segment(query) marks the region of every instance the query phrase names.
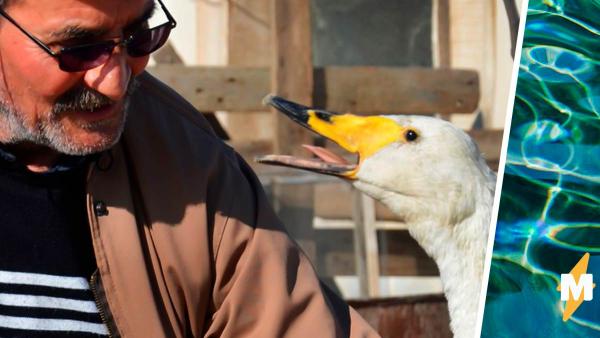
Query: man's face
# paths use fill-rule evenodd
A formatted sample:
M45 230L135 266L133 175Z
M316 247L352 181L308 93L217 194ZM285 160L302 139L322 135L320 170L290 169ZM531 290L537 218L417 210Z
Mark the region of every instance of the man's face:
M27 143L41 145L62 153L84 155L104 150L112 146L119 139L125 121L127 97L135 76L142 72L147 64L149 57L132 58L118 45L110 59L104 64L90 70L72 73L60 70L57 61L38 46L4 18L0 17L0 142L11 144ZM137 21L145 18L154 4L152 0L16 0L4 9L20 26L55 50L63 47L118 38L129 34L144 24Z

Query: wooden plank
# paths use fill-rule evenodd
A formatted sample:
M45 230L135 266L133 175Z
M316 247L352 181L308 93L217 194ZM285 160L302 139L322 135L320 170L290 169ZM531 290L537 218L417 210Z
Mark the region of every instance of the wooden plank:
M471 112L475 110L479 101L478 78L476 72L450 70L446 69L408 68L378 67L328 67L323 73L322 82L317 82L317 92L326 94L316 98L324 101L315 101L317 106L341 112L354 112L379 114L404 113L442 113Z
M433 4L432 33L434 66L438 68L450 68L450 17L449 0L433 0Z
M379 297L379 278L380 274L379 263L379 249L377 239L377 230L375 226L375 201L369 197L357 190L353 188L353 219L355 223L354 238L355 257L357 273L360 281L361 295L370 298L375 298Z
M228 7L228 66L269 67L272 59L271 29L270 25L271 13L271 0L237 0L227 1ZM265 128L266 125L271 126L273 117L268 108L264 107L262 112L248 112L241 114L234 112L229 112L223 116L227 129L235 140L246 141L261 139L273 139L273 128Z
M246 66L257 67L255 66L269 67L272 59L273 47L271 41L272 37L271 26L271 0L236 0L227 2L229 8L228 13L229 17L228 24L228 65Z
M442 113L470 113L477 109L480 96L478 75L476 71L449 69L410 68L387 67L327 67L314 70L314 105L320 108L342 112L349 112L369 114L389 114L394 113L419 114ZM150 72L168 84L202 111L236 111L243 112L264 110L261 99L271 91L269 70L265 68L241 67L188 67L169 65L160 65L148 68ZM294 69L294 73L281 80L292 83L311 73ZM305 103L311 102L308 96L297 101ZM307 91L313 90L311 86L303 89ZM304 87L295 85L299 90Z
M315 229L328 230L343 230L354 229L355 225L352 220L344 219L333 219L323 218L316 215L313 222ZM408 225L404 222L385 220L387 221L375 221L375 228L378 230L408 230Z
M432 34L433 54L433 63L434 67L439 68L446 69L450 68L450 25L449 4L449 0L433 0ZM443 112L439 116L439 117L450 122L452 114L447 112Z
M292 0L284 1L272 0L272 19L274 52L271 69L271 87L274 93L308 106L312 106L314 80L313 75L310 10L310 2L306 0ZM295 128L293 123L274 109L276 131L275 140L275 150L293 154L300 151L297 146L312 140L312 136L306 130Z
M195 1L197 13L195 25L197 42L196 46L197 50L197 58L196 62L201 65L222 66L226 65L228 52L227 37L228 32L227 28L228 1Z
M280 95L307 105L312 105L313 89L313 73L311 39L310 5L309 0L291 0L285 1L271 0L271 19L273 50L270 73L271 79L270 92ZM314 216L312 207L314 194L312 185L300 185L294 186L274 185L274 194L280 206L279 215L286 225L291 235L299 244L311 260L315 261L317 257L315 237L312 221ZM275 151L294 155L302 151L300 145L304 143L312 143L313 136L303 128L299 128L287 118L273 109L274 145Z
M505 124L505 119L509 84L511 79L513 61L510 55L510 31L502 1L452 0L450 5L451 45L451 66L457 68L466 68L475 69L479 72L481 88L481 98L479 107L483 120L483 126L487 128L500 128Z
M158 65L148 68L149 72L163 81L184 97L200 111L259 111L265 109L261 102L263 97L270 91L270 85L269 72L267 68L239 67L231 66L227 67L211 66L188 67L177 65Z
M356 309L361 316L384 338L422 337L423 338L451 338L452 336L449 325L450 319L446 300L443 295L434 295L430 296L424 296L397 298L393 299L360 301L348 301L349 305Z

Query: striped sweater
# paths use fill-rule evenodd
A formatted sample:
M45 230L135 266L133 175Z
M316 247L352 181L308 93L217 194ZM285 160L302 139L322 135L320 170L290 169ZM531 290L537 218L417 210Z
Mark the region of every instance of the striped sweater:
M83 161L74 167L66 167L44 174L32 174L5 154L0 159L0 338L35 337L107 337L108 333L96 306L89 282L91 276L96 268L85 208L85 166Z

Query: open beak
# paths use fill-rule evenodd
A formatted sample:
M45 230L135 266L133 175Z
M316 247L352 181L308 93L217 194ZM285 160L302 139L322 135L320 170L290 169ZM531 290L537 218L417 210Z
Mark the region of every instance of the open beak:
M273 95L268 95L263 102L274 107L300 125L318 134L331 140L350 153L358 155L358 163L354 164L349 163L343 158L324 148L308 145L302 146L318 158L314 159L304 159L283 155L268 155L257 158L258 163L286 166L354 180L362 162L385 146L396 141L402 137L404 129L391 119L378 116L363 117L350 114L342 114L313 109L284 99Z

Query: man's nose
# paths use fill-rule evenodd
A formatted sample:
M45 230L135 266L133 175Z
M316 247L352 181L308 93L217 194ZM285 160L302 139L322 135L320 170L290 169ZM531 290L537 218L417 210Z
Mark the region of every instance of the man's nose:
M131 67L128 65L126 52L119 49L114 52L106 63L93 69L87 71L84 76L84 83L90 88L94 89L100 93L115 101L119 101L125 96L132 74Z

